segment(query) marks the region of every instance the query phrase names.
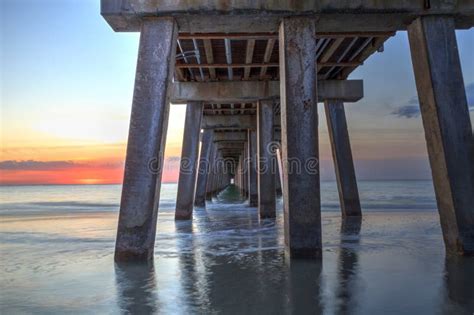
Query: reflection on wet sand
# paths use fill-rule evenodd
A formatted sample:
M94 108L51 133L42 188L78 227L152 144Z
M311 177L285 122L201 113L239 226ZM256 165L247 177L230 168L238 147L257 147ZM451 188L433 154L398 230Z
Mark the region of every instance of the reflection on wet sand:
M229 248L223 248L220 242L203 242L196 245L196 231L206 226L200 226L200 220L196 220L196 225L181 223L175 224L176 232L180 233L181 239L178 243L178 251L181 287L183 288L187 305L183 307L193 312L202 313L243 314L317 313L322 313L322 305L320 295L322 262L299 260L288 262L285 258L283 249L268 248L278 244L278 236L275 232L268 235L256 234L254 240L257 247L243 255L232 251L228 252ZM270 220L261 223L254 215L251 221L246 218L238 222L239 229L246 229L251 233L262 227L271 228L276 224ZM228 240L236 242L241 246L249 246L251 241L244 237ZM227 226L222 228L227 231L232 226Z
M367 301L361 301L363 294L363 269L368 267L361 262L360 236L362 223L360 218L349 218L341 220L337 255L332 262L325 260L328 270L335 262L337 266L334 293L325 292L325 288L333 286L327 283L322 261L300 260L288 260L281 245L278 234L273 229L276 223L271 220L259 221L256 215L241 214L230 214L233 220L222 220L217 213L201 213L193 222L176 222L174 228L177 269L173 272L177 277L170 292L174 292L173 297L163 291L169 288L170 283L156 278L153 264L135 264L115 265L118 305L123 313L138 314L158 313L168 309L179 313L236 314L321 314L328 311L337 314L348 314L384 308ZM472 314L474 310L474 293L472 286L474 275L474 258L448 257L445 262L439 311L444 314ZM160 263L166 258L156 258L155 263ZM236 225L239 230L237 234L233 229ZM175 307L164 306L173 302Z
M5 210L0 214L0 254L2 261L0 269L0 313L10 314L27 313L62 314L66 313L131 314L292 314L296 313L357 314L474 314L474 258L462 257L446 258L438 214L433 210L395 211L391 208L365 212L362 228L360 222L341 222L339 211L322 211L324 251L322 264L297 260L289 262L285 261L281 199L276 220L259 220L257 211L241 201L234 195L217 197L204 209L196 209L192 221L177 223L174 219L175 186L165 186L174 188L161 192L165 199L161 205L157 229L154 264L150 265L113 265L113 252L117 217L115 212L96 212L96 205L104 202L113 203L120 187L93 187L56 187L70 205L65 209L63 200L57 207L34 206L22 202L17 209ZM366 184L366 190L376 203L412 196L422 200L428 195L416 189L426 187L425 183L377 183ZM45 195L52 187L17 188L2 197L30 191L34 196ZM83 200L76 200L77 196L91 196L89 209L83 209ZM328 194L337 190L336 185L322 185ZM61 215L71 207L76 208L73 215ZM23 215L21 208L36 214ZM333 202L338 206L338 196L334 193ZM226 198L235 198L235 203L228 203ZM389 195L385 195L386 189L392 189Z
M156 291L156 282L153 262L148 263L127 263L115 264L115 276L119 306L123 314L151 314L157 312L158 309Z
M177 244L179 267L180 272L179 277L183 291L187 298L187 303L186 308L190 308L195 312L199 310L202 311L208 309L209 302L208 293L208 284L206 279L207 269L206 257L202 253L202 249L195 244L195 239L193 235L195 231L193 223L189 221L177 221L175 224L176 233L178 233L182 236Z
M446 293L444 298L448 300L442 305L447 306L451 306L453 310L447 308L446 313L455 311L459 314L474 314L474 257L447 256L445 260L445 269L444 282Z
M358 266L358 259L357 248L354 247L359 245L361 225L361 217L349 217L341 219L341 227L340 231L341 235L340 248L338 266L338 283L339 285L336 293L338 301L338 305L337 314L348 314L353 310L355 305L354 292L355 283L357 278Z
M323 302L321 297L322 285L322 262L318 260L298 260L289 260L288 277L289 286L287 291L289 295L289 309L291 314L322 314L324 310Z

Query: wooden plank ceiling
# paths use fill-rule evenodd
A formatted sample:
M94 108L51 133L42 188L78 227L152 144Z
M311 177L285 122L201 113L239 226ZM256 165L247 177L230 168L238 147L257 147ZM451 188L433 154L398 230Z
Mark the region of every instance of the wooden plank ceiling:
M178 39L175 70L175 81L195 81L199 82L220 81L265 80L279 80L279 59L278 34L272 33L249 33L241 34L235 33L223 34L219 33L197 34L180 33ZM379 32L375 33L316 33L316 51L319 80L341 80L345 79L372 54L382 48L385 41L395 33L393 32ZM255 114L256 104L241 103L243 104L204 104L204 115L218 115Z

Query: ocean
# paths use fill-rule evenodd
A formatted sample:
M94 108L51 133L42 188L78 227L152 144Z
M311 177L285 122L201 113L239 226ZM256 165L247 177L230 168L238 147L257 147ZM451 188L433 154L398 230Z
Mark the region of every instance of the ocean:
M162 188L155 248L154 263L141 265L116 265L113 258L121 185L47 186L0 186L0 314L401 314L474 314L474 258L446 257L431 181L359 181L363 217L362 222L341 222L337 189L335 182L322 182L321 192L322 200L323 262L287 259L284 253L282 199L278 199L277 219L258 220L256 208L249 207L239 196L235 187L229 187L203 209L195 209L193 221L174 222L176 184L163 184Z

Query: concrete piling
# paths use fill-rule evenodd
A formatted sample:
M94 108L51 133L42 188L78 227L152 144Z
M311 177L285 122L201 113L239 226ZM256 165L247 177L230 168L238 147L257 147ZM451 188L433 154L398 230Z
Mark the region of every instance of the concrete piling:
M258 102L257 117L257 143L258 159L257 163L258 169L258 208L260 218L272 218L276 216L276 205L275 170L276 166L275 157L275 145L273 142L274 124L273 119L273 100L262 100Z
M327 121L328 131L329 133L338 189L342 215L345 217L357 216L361 216L361 209L358 190L353 161L344 107L344 104L338 100L325 100L325 110Z
M123 185L115 251L115 261L149 260L153 258L153 254L163 161L169 112L168 89L174 69L177 33L177 26L173 18L159 18L155 19L145 19L142 23L131 116Z
M409 40L418 95L436 196L445 245L448 253L458 253L464 255L474 255L474 140L458 51L453 18L444 16L429 16L416 19L408 28Z
M177 193L175 217L176 220L186 220L191 219L193 210L195 190L197 170L199 149L199 140L202 112L202 102L191 102L187 104L184 130L180 168Z
M248 134L248 168L249 184L248 188L249 192L249 206L254 207L258 207L258 198L257 175L257 134L256 130L249 129Z
M206 187L209 175L210 169L210 162L213 134L213 130L207 129L203 131L202 137L200 158L196 186L195 198L194 205L198 207L205 207Z
M122 6L120 0L101 0L101 13L115 31L141 31L115 252L115 261L150 260L153 255L169 109L169 103L188 103L182 158L188 165L180 169L175 219L191 219L194 205L202 207L230 183L231 177L252 208L258 206L260 218L275 218L275 190L281 187L283 198L285 245L291 257L320 258L322 249L321 236L321 213L317 101L324 101L343 217L361 218L361 209L344 107L344 103L355 102L363 97L363 80L348 80L350 74L399 30L408 29L413 66L443 234L447 252L465 255L474 255L474 140L457 47L455 30L474 26L474 12L471 1L460 1L455 5L426 5L415 1L402 1L386 6L381 2L367 1L355 7L342 1L322 3L315 6L308 2L303 17L300 5L283 1L236 1L222 9L221 1L202 1L198 9L179 0L163 6L156 1L145 4L138 0L129 0L129 6ZM182 55L175 57L178 36L184 47L196 47L197 40L204 40L205 63L183 60ZM278 159L280 177L272 172L274 155L267 144L280 140ZM200 128L204 129L199 164L198 148ZM220 158L231 159L231 166L218 163ZM232 43L238 41L246 41L245 50ZM256 52L264 50L263 63ZM280 99L280 111L272 109ZM278 37L278 55L274 46ZM221 40L227 45L216 45Z
M282 157L284 174L283 192L285 229L285 241L290 257L320 258L322 249L321 236L320 189L319 166L317 95L316 86L316 58L315 23L312 18L304 17L283 18L280 26L279 39L281 98L281 121Z
M215 173L215 165L217 153L217 148L215 143L212 143L211 147L211 151L209 165L209 169L208 180L206 186L206 201L212 201L213 193L212 189L216 174Z

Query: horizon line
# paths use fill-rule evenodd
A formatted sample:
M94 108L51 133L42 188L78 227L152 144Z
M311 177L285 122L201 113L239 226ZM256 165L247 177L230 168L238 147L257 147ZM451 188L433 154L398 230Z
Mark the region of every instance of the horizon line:
M29 183L21 184L1 184L0 182L0 187L7 187L30 186L103 186L122 185L122 183L72 183L68 184L68 183L63 184L47 183L39 183L37 184L33 183L27 184ZM409 178L405 179L361 179L356 182L373 182L380 181L378 182L389 181L432 181L432 178ZM170 182L162 182L162 184L177 184L179 181L172 181ZM319 182L336 182L336 179L332 179L330 180L322 180Z

